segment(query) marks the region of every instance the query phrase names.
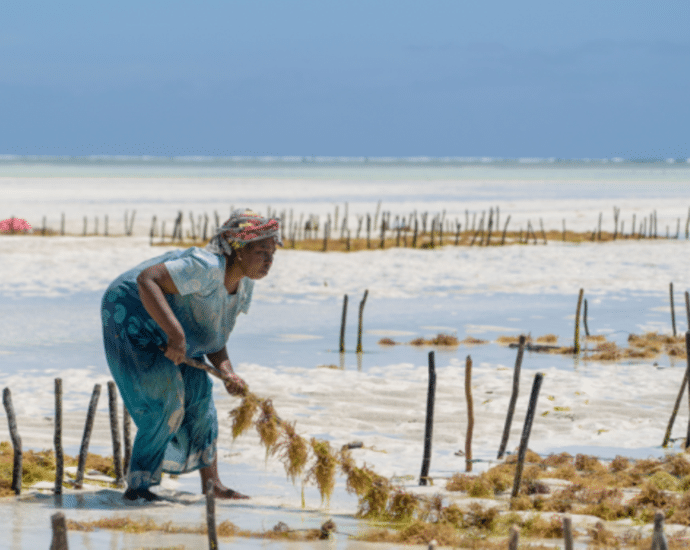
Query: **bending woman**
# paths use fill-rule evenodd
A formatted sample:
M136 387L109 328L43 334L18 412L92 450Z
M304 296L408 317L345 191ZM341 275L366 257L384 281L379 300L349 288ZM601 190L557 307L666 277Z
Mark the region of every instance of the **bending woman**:
M143 263L121 275L106 290L101 307L105 353L109 367L128 411L137 427L127 478L126 499L158 500L150 487L160 484L162 473L179 474L199 469L201 476L202 492L206 492L207 481L212 479L216 497L234 499L247 497L224 486L218 478L216 446L218 434L217 414L212 397L212 384L207 373L184 364L186 356L202 361L204 354L219 372L229 394L240 394L246 387L244 381L235 374L227 353L226 342L240 312L248 313L254 281L266 276L272 264L276 245L281 245L279 222L275 219L263 218L250 210L235 210L206 247L172 251Z

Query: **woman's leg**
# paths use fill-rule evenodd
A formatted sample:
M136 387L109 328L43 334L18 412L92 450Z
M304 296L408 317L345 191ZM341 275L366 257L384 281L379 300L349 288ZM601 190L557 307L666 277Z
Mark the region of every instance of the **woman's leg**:
M233 490L223 485L219 478L217 466L217 455L211 465L200 469L201 482L202 488L202 493L207 494L207 489L206 488L209 480L213 481L214 492L216 497L227 499L249 499L250 497Z

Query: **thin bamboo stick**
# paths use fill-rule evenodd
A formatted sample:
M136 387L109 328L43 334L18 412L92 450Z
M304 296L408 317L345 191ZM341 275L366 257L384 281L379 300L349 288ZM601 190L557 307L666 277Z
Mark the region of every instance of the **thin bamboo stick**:
M54 491L55 494L62 494L62 486L64 478L64 453L62 443L62 379L56 377L55 382L55 417L54 440L55 451L56 469Z
M474 419L473 402L471 382L472 374L472 361L470 356L468 355L466 359L465 372L465 393L467 404L468 421L465 444L465 456L466 472L472 472L472 442L474 423Z
M519 391L519 382L521 365L523 358L526 339L525 335L519 335L519 344L513 376L513 380L512 391L507 414L502 437L497 456L497 459L501 459L505 452L509 437L509 434L511 427Z
M94 387L88 410L80 451L76 476L74 484L77 489L82 487L89 443L94 421L98 399L100 395L101 388L100 384L96 384Z
M424 442L424 451L419 483L420 486L427 486L430 463L433 433L434 408L436 380L434 353L432 350L428 356L428 373L429 375L428 382L427 403Z
M14 452L13 469L11 489L18 495L21 494L22 475L23 471L22 464L22 443L18 431L15 414L12 402L11 391L7 386L3 391L3 403L6 413L10 435Z
M530 397L527 413L525 418L516 467L516 471L511 496L514 499L518 494L521 482L522 474L529 438L534 417L539 393L543 378L543 373L537 373L535 376Z

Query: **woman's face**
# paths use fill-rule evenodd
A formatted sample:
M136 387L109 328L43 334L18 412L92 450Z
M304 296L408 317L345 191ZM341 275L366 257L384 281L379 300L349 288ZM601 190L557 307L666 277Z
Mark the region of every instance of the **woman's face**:
M250 243L237 251L237 260L244 274L251 279L261 279L267 275L273 262L273 258L276 248L276 244L274 238L269 238Z

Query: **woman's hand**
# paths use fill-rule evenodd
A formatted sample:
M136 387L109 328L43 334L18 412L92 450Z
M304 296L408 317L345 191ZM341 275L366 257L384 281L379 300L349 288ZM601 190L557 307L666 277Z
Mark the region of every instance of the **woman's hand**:
M237 396L242 396L247 394L248 388L246 382L240 377L234 373L224 373L223 379L225 386L226 390L230 395Z
M172 361L176 365L178 365L185 362L186 356L186 340L183 334L181 336L169 337L167 345L164 352L165 357Z
M218 367L227 391L230 395L239 396L247 394L248 388L246 382L234 372L230 360L224 360Z

